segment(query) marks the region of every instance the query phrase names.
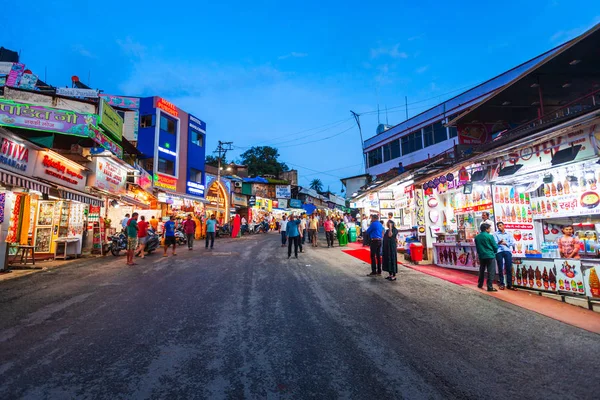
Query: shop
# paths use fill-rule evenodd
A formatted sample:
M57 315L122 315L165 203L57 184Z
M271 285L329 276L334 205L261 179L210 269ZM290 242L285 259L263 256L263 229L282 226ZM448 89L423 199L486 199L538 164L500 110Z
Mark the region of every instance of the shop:
M211 215L215 215L217 220L221 225L229 221L230 215L230 204L228 191L223 182L217 181L215 178L209 185L205 198L207 202L206 206L206 212L207 216Z
M247 217L248 215L248 197L245 195L233 192L231 195L231 202L232 208L235 208L235 214Z

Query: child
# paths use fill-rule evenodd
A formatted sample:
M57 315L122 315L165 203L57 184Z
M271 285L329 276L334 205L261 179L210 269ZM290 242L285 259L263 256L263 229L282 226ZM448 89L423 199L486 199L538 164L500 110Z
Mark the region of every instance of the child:
M572 226L563 226L562 231L564 236L557 240L559 252L561 257L566 258L574 258L579 259L580 242L578 238L573 236L574 231Z

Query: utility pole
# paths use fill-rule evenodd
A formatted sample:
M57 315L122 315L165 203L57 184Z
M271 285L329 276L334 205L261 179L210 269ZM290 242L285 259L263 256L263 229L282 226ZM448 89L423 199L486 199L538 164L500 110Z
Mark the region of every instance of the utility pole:
M405 102L406 116L406 120L408 120L408 109L407 96L405 96Z
M219 139L217 149L213 152L218 154L218 162L217 181L220 185L221 169L221 158L226 156L227 151L232 150L232 142L222 142ZM216 209L217 218L219 218L220 195L220 191L217 189L217 211Z
M366 156L364 153L364 143L362 134L362 130L360 122L360 114L357 113L351 110L350 111L354 118L356 122L359 129L360 138L361 142L361 149L362 153L364 171L366 174Z

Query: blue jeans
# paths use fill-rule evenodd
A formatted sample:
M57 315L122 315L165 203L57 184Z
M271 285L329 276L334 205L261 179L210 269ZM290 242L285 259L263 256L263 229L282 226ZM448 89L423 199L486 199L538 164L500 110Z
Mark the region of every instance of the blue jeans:
M498 281L500 286L505 286L504 279L504 270L506 273L506 286L511 287L512 285L512 253L509 251L503 251L496 254L496 259L498 267L498 275L499 273Z
M285 245L287 240L287 235L286 231L281 231L281 239L282 245Z

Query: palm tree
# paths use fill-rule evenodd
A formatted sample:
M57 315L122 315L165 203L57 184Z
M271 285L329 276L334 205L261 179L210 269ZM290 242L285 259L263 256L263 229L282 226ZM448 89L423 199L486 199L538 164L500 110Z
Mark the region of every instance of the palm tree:
M313 179L310 184L310 188L318 192L321 192L323 188L323 184L321 180L319 179Z

